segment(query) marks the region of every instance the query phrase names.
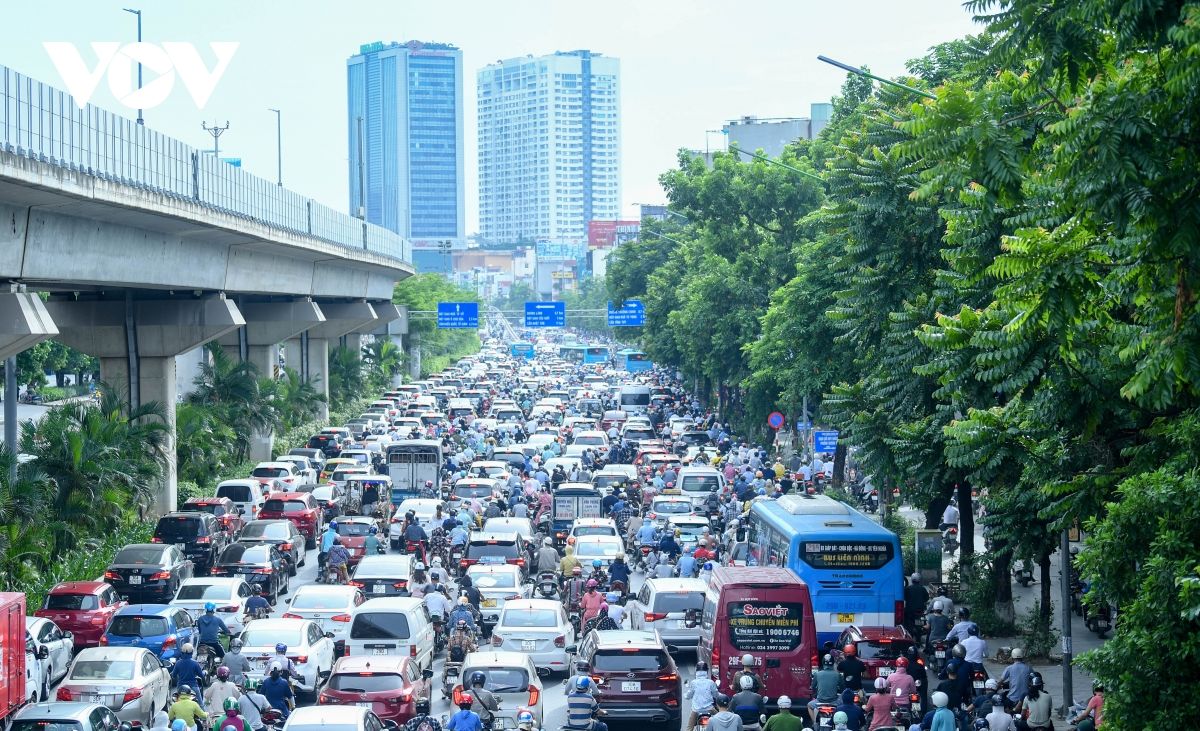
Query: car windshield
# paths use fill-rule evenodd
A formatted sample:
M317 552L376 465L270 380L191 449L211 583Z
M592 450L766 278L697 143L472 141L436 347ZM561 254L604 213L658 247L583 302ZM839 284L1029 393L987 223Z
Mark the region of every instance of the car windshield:
M406 578L411 570L411 564L408 558L399 556L376 556L366 558L361 561L354 575L357 578L379 577L384 578Z
M703 524L681 523L671 523L672 527L677 528L683 535L696 536L704 535L705 529L709 527Z
M585 557L592 558L592 557L611 558L615 556L623 550L621 545L616 542L609 542L577 541L576 548L576 555L581 559Z
M469 542L467 548L465 558L472 559L481 559L485 557L514 558L518 557L518 550L514 541L500 541L490 542Z
M82 725L79 721L38 719L36 720L17 720L9 727L10 731L82 731Z
M290 531L289 524L282 522L257 522L247 525L241 532L239 538L261 538L285 540L290 537Z
M604 445L606 440L603 437L597 436L582 436L575 439L573 443L575 444L588 445Z
M168 634L168 623L164 617L154 616L120 615L113 618L106 633L116 636L150 637Z
M288 476L288 469L281 467L257 467L252 471L251 476L257 478L280 478Z
M229 599L233 594L233 589L229 583L218 584L189 583L180 587L176 600L185 601L190 600Z
M578 526L571 531L577 538L582 537L599 535L608 536L615 536L617 532L610 526Z
M252 623L247 625L240 638L246 647L273 647L280 643L285 644L292 648L297 648L301 646L302 634L298 628L288 628L280 627L270 628L254 627Z
M220 556L218 562L224 564L234 563L257 564L264 564L270 562L270 547L266 545L248 545L235 543L228 546Z
M303 501L297 500L286 500L272 499L266 501L263 506L263 512L282 512L286 514L300 513L306 510L308 506Z
M715 491L719 488L719 478L715 475L689 475L682 478L680 484L682 490L689 492L696 492L703 493Z
M250 487L245 485L220 485L217 490L217 497L222 497L227 498L235 502L252 502L253 499Z
M593 659L593 669L602 672L659 672L666 668L665 658L661 652L656 650L647 650L634 652L609 652L603 651L597 652Z
M516 586L515 573L509 573L493 572L485 573L469 573L474 586L480 590L500 588L511 588Z
M329 501L334 499L333 492L335 488L332 486L322 486L313 489L311 493L315 499L323 501Z
M176 517L165 517L160 519L156 527L154 535L165 543L186 542L192 540L200 533L201 522L198 518Z
M72 680L98 680L102 681L123 680L129 680L133 679L134 665L133 661L99 660L85 660L76 662L72 669L71 676Z
M895 642L860 641L855 643L857 650L860 659L881 659L890 660L900 657L910 642Z
M83 611L96 610L99 606L99 600L97 596L92 594L50 594L45 598L44 608L48 610Z
M410 633L407 616L400 612L390 611L371 612L358 612L354 618L350 631L350 639L409 639Z
M164 549L160 547L127 547L118 552L113 560L113 564L162 564Z
M340 536L355 537L360 537L368 535L372 526L366 523L340 521L337 525L337 533Z
M494 693L506 693L523 692L527 690L529 685L529 677L527 672L520 668L492 667L464 669L464 676L469 677L472 672L478 670L485 673L485 689Z
M502 627L515 628L555 628L559 626L559 615L557 611L550 609L509 609L504 612L499 623Z
M335 609L345 609L352 603L350 598L344 594L301 590L295 595L290 604L291 609L308 609L312 610Z
M662 613L685 612L689 610L702 610L704 602L704 594L700 592L660 592L655 595L652 607L653 613Z
M405 687L404 679L399 674L389 673L362 672L358 673L338 673L329 678L328 687L331 690L347 692L366 693L393 691L400 691Z
M688 514L691 510L691 504L688 502L665 502L655 502L652 506L652 511L657 513L676 514Z

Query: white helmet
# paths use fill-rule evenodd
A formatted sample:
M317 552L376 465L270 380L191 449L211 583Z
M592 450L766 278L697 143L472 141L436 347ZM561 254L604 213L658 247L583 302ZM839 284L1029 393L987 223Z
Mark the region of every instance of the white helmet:
M933 610L937 612L944 611L944 604L940 601L935 601L933 605Z
M777 702L778 708L783 709L790 709L792 705L792 702L789 696L785 695L778 696Z
M543 541L543 545L547 547L552 547L553 545L553 541L554 540L549 537L545 537Z
M935 706L939 708L947 707L949 699L947 694L941 691L938 691L932 694L931 699Z
M739 681L739 685L742 690L748 691L753 689L755 681L751 676L747 675L742 675Z

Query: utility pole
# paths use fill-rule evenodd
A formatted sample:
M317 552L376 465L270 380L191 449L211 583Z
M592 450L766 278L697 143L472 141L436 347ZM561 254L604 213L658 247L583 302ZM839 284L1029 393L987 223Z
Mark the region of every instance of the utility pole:
M358 217L366 221L365 190L364 159L365 149L364 151L363 117L359 115L356 119L357 133L358 171L358 180L360 197L358 211Z
M137 43L142 43L142 11L138 9L124 8L124 11L136 15L137 19ZM142 89L143 83L143 68L140 61L138 64L138 87L139 93ZM144 125L143 109L138 108L137 125Z
M272 108L268 110L274 112L277 118L277 185L282 187L282 169L281 124L281 110L276 108Z
M1060 547L1060 584L1061 640L1062 644L1063 700L1062 712L1064 716L1068 713L1073 703L1073 671L1072 667L1073 655L1072 621L1071 602L1071 562L1069 529L1065 527L1061 530Z
M222 134L229 129L229 125L228 119L223 127L219 127L215 121L213 126L209 127L206 123L202 121L202 129L208 132L214 138L214 148L213 152L215 160L219 161L219 139Z

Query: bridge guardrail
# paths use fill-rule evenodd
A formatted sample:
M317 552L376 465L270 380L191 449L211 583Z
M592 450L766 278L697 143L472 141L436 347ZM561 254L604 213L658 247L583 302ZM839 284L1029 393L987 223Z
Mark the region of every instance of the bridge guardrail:
M125 118L90 104L80 110L68 93L0 65L0 151L194 203L291 233L411 262L411 243L394 232L345 214L241 169L215 159L212 155Z

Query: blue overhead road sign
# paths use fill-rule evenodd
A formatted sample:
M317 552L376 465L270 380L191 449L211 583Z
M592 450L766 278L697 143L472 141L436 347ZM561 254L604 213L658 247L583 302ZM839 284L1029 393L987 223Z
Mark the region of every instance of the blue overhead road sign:
M479 304L474 302L439 302L437 306L437 327L441 329L477 329L479 325Z
M565 327L565 302L525 302L525 308L524 321L525 327L531 328L554 327Z
M838 431L815 431L813 434L813 444L814 452L823 453L831 453L836 450L839 433Z
M643 303L639 300L626 300L619 309L614 309L612 301L608 302L607 321L609 327L632 327L644 325L645 316Z

